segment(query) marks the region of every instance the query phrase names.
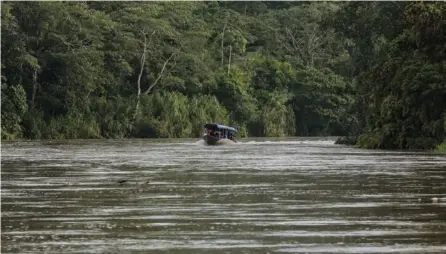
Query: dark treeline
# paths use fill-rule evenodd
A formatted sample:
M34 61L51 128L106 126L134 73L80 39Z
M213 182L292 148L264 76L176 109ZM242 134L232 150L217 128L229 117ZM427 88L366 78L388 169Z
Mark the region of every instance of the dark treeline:
M431 148L445 140L446 96L444 63L446 58L445 19L445 3L435 2L126 2L2 2L1 46L2 82L1 119L3 139L166 137L200 137L204 122L219 122L240 128L242 136L306 136L329 135L352 136L354 142L363 147L380 148Z

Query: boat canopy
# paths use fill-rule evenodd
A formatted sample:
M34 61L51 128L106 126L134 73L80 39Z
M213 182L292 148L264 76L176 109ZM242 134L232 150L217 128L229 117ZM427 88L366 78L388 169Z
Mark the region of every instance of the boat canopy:
M229 131L237 132L237 130L235 128L219 124L209 123L208 123L204 125L204 128L211 129L230 130Z

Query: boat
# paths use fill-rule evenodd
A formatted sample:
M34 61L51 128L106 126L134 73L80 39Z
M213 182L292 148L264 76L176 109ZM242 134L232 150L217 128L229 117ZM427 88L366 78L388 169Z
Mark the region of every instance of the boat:
M204 124L205 132L203 136L203 139L207 145L216 145L229 144L233 144L237 143L236 139L235 139L237 131L236 129L232 127L214 123L208 123Z

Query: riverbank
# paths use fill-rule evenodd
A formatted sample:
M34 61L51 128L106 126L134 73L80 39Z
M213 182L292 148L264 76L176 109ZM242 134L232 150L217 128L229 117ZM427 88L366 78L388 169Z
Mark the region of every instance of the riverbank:
M298 136L272 137L256 137L252 136L248 137L244 137L239 140L248 141L254 140L283 141L289 141L289 139L295 138L309 140L324 138L332 139L335 145L342 145L355 147L362 148L368 148L366 147L361 147L358 143L357 137L353 136L343 136L339 137L329 136L310 136L306 137ZM142 138L135 137L115 138L107 138L103 137L95 138L86 138L72 139L68 138L50 139L26 139L14 137L13 139L1 139L1 142L28 141L64 141L71 140L69 141L78 140L148 140L152 140L158 142L172 142L172 140L201 140L201 137L185 138L166 138L162 137ZM435 153L446 153L446 141L442 142L444 143L439 144L433 149L426 149L427 151L430 150ZM387 150L393 150L391 149L384 149ZM409 148L404 150L410 150Z
M358 144L358 138L354 136L343 136L336 139L335 144L350 146L358 147L363 148L368 148L370 147L365 147L360 144ZM425 150L430 150L434 152L435 153L446 153L446 140L440 144L436 145L434 149L427 149Z

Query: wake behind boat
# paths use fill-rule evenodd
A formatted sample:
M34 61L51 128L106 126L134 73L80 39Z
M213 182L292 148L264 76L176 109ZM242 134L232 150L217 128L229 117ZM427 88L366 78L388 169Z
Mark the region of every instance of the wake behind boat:
M217 124L212 123L208 123L204 125L205 131L205 135L204 133L203 139L207 145L215 145L230 144L234 144L237 142L235 138L237 131L235 128L228 126Z

